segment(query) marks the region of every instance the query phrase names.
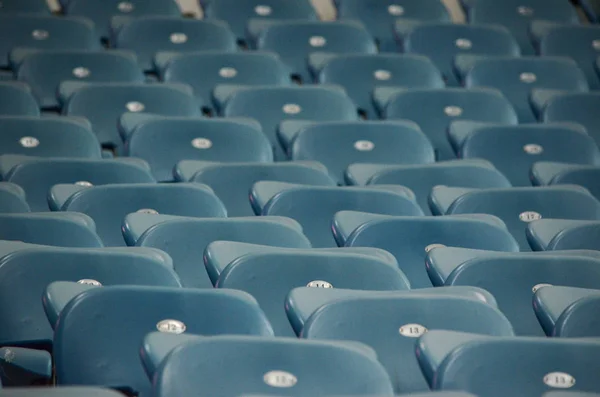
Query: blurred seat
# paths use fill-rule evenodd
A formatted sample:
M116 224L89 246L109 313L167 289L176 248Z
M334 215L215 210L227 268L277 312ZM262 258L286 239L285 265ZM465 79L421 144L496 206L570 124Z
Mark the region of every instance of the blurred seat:
M39 14L50 14L51 11L46 1L44 0L4 0L2 3L2 7L0 7L0 14L28 13Z
M26 213L30 211L30 208L26 200L26 193L19 185L8 182L0 182L0 213L5 213L9 214L14 213Z
M91 397L119 397L121 394L115 391L103 388L83 387L63 387L65 388L57 387L48 388L32 387L25 387L21 388L0 389L0 396L5 397L40 397L43 395L50 397L73 397L81 395L85 395Z
M550 185L571 184L583 186L587 189L598 199L600 199L600 185L598 177L600 174L600 167L591 165L583 165L556 163L541 162L534 164L531 173L532 180L534 185Z
M529 224L527 231L527 236L530 244L534 250L539 251L574 250L600 250L600 221L563 220L559 219L540 219Z
M31 91L31 88L25 84L19 82L5 81L0 82L0 115L5 116L40 116L39 106ZM0 15L0 21L2 18Z
M25 387L50 383L52 375L52 357L48 351L32 349L10 346L0 348L0 383L6 387L4 390L15 390L19 391ZM11 395L10 391L3 393L0 387L0 395ZM16 392L15 395L25 395Z
M583 9L591 22L598 23L600 20L599 15L600 17L600 2L597 0L579 0L579 4Z

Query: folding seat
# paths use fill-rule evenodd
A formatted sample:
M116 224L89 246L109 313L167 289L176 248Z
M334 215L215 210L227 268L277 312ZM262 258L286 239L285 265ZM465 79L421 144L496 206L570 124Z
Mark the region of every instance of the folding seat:
M145 162L132 159L107 159L103 160L43 158L20 156L5 155L0 157L0 171L4 179L20 186L25 191L27 202L33 212L49 211L48 194L53 185L74 183L81 186L127 183L150 183L154 181L148 166Z
M508 57L476 57L474 58L462 58L468 60L460 66L465 76L464 83L466 88L483 87L490 87L500 90L508 98L515 108L520 123L529 123L537 121L529 99L533 89L558 90L584 92L588 90L587 82L583 73L572 59L557 57L524 57L520 58Z
M600 199L600 186L598 183L600 172L600 167L593 165L582 165L558 163L546 162L540 162L533 165L531 175L532 181L534 185L554 185L571 184L583 186L591 192L596 198Z
M470 89L449 88L445 89L421 89L390 91L376 90L374 95L384 118L389 119L406 119L416 122L431 141L436 151L437 160L447 160L456 158L447 138L446 131L450 123L457 120L468 120L493 123L517 124L517 117L511 103L498 91L485 88Z
M159 181L173 181L173 169L180 160L201 161L217 161L221 163L243 162L252 163L272 162L273 158L273 152L269 141L262 132L259 125L251 120L172 118L148 116L141 116L139 122L126 142L125 151L126 155L143 159L147 161L155 178ZM141 115L131 115L135 117Z
M33 93L42 108L59 108L57 94L60 83L67 80L101 83L107 82L140 83L144 82L144 77L133 54L127 52L114 50L101 52L77 50L61 51L39 51L23 50L19 52L13 51L13 57L22 57L16 71L17 79L30 85Z
M270 325L254 299L242 291L208 290L130 286L114 286L106 288L97 288L81 293L63 309L56 327L53 350L56 370L56 380L58 385L81 384L110 387L146 395L151 392L151 384L140 361L139 350L145 335L154 330L175 334L188 333L208 336L224 334L271 336L273 332ZM99 371L98 366L102 367L107 362L111 363L110 367ZM124 324L128 327L111 327L110 324ZM103 316L96 316L96 312L102 312Z
M0 212L9 214L12 213L22 213L29 212L30 208L26 200L26 193L20 186L13 183L5 182L0 182Z
M226 205L228 217L243 216L251 216L255 213L248 195L254 183L261 181L273 181L318 186L333 186L334 182L327 174L326 170L319 164L307 162L271 163L260 164L256 163L232 163L228 164L190 161L180 162L177 168L181 177L193 169L193 176L189 181L208 185L222 201Z
M579 22L579 18L574 7L569 2L565 2L561 0L509 0L500 2L493 0L474 0L472 5L467 12L467 18L470 23L475 24L499 24L508 28L518 41L523 55L534 55L535 51L530 34L530 25L533 20L542 20L554 22L575 24Z
M344 184L344 173L348 166L355 163L398 164L414 164L433 163L435 159L435 154L430 142L417 125L411 122L397 121L384 121L380 122L333 122L308 125L301 129L293 141L290 152L291 160L311 160L318 161L326 166L331 176L340 184Z
M30 386L48 384L51 382L52 374L52 358L50 353L46 351L12 346L8 346L0 348L0 395L5 396L12 396L11 392L6 392L6 390L21 390L25 387ZM4 393L1 384L7 387ZM21 393L15 393L14 396L23 394Z
M432 215L429 203L429 196L433 188L438 185L442 185L454 187L477 188L505 188L511 186L506 177L494 168L492 164L484 160L471 159L467 160L458 160L420 165L388 165L366 164L351 164L344 175L348 185L401 185L407 187L414 193L417 202L426 215Z
M35 246L28 245L0 258L0 298L4 326L0 332L0 344L21 346L46 347L52 343L53 334L42 304L42 296L48 284L55 281L70 281L100 285L141 285L177 287L181 285L173 269L173 264L168 255L159 251L145 248L110 249L100 248L66 248Z
M494 25L467 25L429 22L421 23L413 21L398 20L395 25L395 31L402 41L403 50L407 53L424 55L430 59L441 72L448 86L459 86L460 82L453 66L455 56L461 54L501 56L520 56L519 46L515 39L506 28Z
M147 16L138 18L125 19L112 23L121 25L114 27L115 35L112 45L117 48L132 50L137 54L139 63L143 70L148 71L154 70L154 57L157 52L221 51L232 52L237 48L235 38L225 23L218 21L212 21L192 19L185 19L178 17ZM144 40L139 39L144 36Z
M340 211L358 211L389 215L419 216L424 215L410 193L404 188L400 186L372 187L346 187L312 186L300 185L287 183L262 181L254 184L251 193L251 203L257 215L285 216L296 220L301 224L304 232L315 248L337 247L331 225L334 215Z
M219 396L226 397L236 397L244 393L264 393L272 395L278 391L289 395L324 396L335 395L356 396L361 395L394 396L389 377L370 349L360 346L349 345L338 342L308 341L288 338L259 338L227 336L218 336L209 338L200 338L196 341L185 344L171 353L159 369L153 382L154 394L159 397L192 393L199 397ZM217 354L222 365L215 366L215 355Z
M164 16L169 16L173 17L180 16L181 12L177 2L170 0L111 0L99 2L90 2L86 0L59 0L64 3L63 10L67 15L74 15L88 18L93 21L96 27L98 35L103 38L108 38L111 32L110 27L111 18L117 16L125 17Z
M372 98L373 90L377 87L400 87L405 89L420 88L444 88L444 82L439 71L429 59L421 56L406 54L360 54L334 55L317 53L310 56L309 61L312 70L318 82L324 84L337 84L343 87L359 109L370 119L378 119L378 113Z
M449 130L449 138L460 158L472 158L489 160L501 172L508 178L513 186L531 186L530 171L535 162L546 161L588 165L600 165L600 152L593 138L588 135L584 127L577 125L555 123L551 124L536 124L512 126L474 123L469 121L452 123Z
M162 84L116 83L101 83L78 86L73 86L65 84L60 86L66 99L63 108L63 115L85 117L91 122L94 131L103 145L109 145L121 150L123 144L116 127L118 118L125 112L139 113L144 112L167 116L197 116L200 112L197 107L190 87L178 85Z
M57 18L53 16L18 14L0 14L0 67L5 68L9 66L9 53L14 49L20 47L50 50L88 50L99 49L99 45L93 24L89 20L75 17L65 17Z
M348 19L353 20L359 20L365 25L368 30L376 39L379 45L379 50L383 52L398 52L398 47L396 44L394 33L394 21L405 19L423 21L446 22L451 22L450 15L444 4L438 0L425 0L417 2L406 0L336 0L337 18L344 20Z
M45 313L52 329L56 328L61 312L70 302L72 300L80 294L89 290L104 287L101 283L96 280L86 279L81 282L63 281L50 282L43 293L42 300Z
M39 106L31 91L30 87L20 82L10 82L0 82L0 115L5 116L40 116ZM0 15L0 25L2 18Z
M0 396L5 397L39 397L43 396L54 397L75 397L81 395L85 395L91 397L119 397L121 394L116 391L109 390L111 389L87 387L66 387L62 388L52 387L43 388L37 387L24 388L16 388L0 389Z
M535 315L532 304L533 293L546 284L587 288L600 288L599 259L596 252L582 251L558 251L535 253L506 253L485 251L461 250L454 248L439 248L431 251L426 259L426 268L434 286L476 286L489 291L496 299L500 309L512 323L516 334L530 336L542 336L544 333Z
M49 202L53 210L82 212L88 215L95 221L98 234L106 246L124 246L125 242L121 230L122 223L126 215L137 212L197 217L225 217L227 213L225 208L221 202L208 187L200 184L119 184L87 187L78 185L56 185L50 189Z
M237 39L243 41L246 37L246 30L247 24L250 19L268 20L317 20L317 15L309 0L300 0L289 2L283 2L276 0L218 0L209 2L203 9L204 13L204 18L212 20L221 20L227 22L232 31Z
M593 220L600 219L600 202L596 199L585 189L580 186L567 186L504 188L483 190L479 189L455 188L440 186L434 188L431 195L430 202L433 214L463 214L484 213L494 215L503 220L523 251L531 251L525 232L530 222L543 218L582 220Z
M220 104L222 116L227 117L247 117L256 119L261 124L263 131L270 140L274 150L276 160L284 159L285 155L277 140L276 132L278 124L283 120L340 121L354 121L358 119L356 108L350 99L341 88L332 86L277 87L267 86L265 87L249 87L233 89L229 87L218 87L214 93L215 97Z
M532 248L536 251L577 250L585 249L594 250L600 250L600 221L563 220L559 219L540 219L529 224L527 231L527 237Z
M298 78L304 83L310 83L312 79L307 65L309 54L316 52L322 52L338 54L358 53L367 54L373 54L377 52L377 48L370 35L361 24L354 21L337 21L333 22L313 21L281 21L266 24L258 35L256 48L260 50L271 51L277 53L288 67L291 75Z
M50 14L50 9L46 1L42 0L4 0L0 9L0 14L26 13L43 14Z
M434 390L461 390L478 395L497 397L516 394L526 397L540 396L549 390L600 391L600 382L596 374L600 366L600 341L589 339L569 340L557 338L506 338L484 337L438 331L433 331L423 336L418 343L417 350L420 363L426 361L426 356L420 353L426 351L435 356L437 364L430 386ZM498 379L498 373L504 374L511 382Z
M203 263L204 252L209 243L222 240L279 247L296 248L310 248L310 242L302 233L302 229L298 223L288 218L270 217L204 218L163 217L154 220L149 214L131 214L126 218L124 228L127 232L129 245L158 248L171 256L175 264L175 269L181 280L183 286L193 288L209 288L213 287Z
M289 85L291 81L286 67L276 55L271 53L251 52L228 53L224 52L208 52L203 52L172 55L157 55L156 62L162 80L166 82L188 84L193 88L199 107L203 106L209 109L213 109L212 91L219 84L229 84L249 86L274 85Z

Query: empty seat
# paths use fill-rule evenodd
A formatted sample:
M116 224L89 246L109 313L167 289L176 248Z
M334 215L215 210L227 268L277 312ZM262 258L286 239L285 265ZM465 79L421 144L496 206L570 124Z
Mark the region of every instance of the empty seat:
M340 54L349 53L361 53L372 54L377 52L376 46L369 34L360 23L353 21L320 22L302 21L291 21L287 22L274 22L266 25L259 35L257 41L257 49L276 52L288 67L291 75L296 76L304 83L310 83L312 79L307 65L309 55L314 52L323 52Z
M202 338L184 345L169 355L155 376L154 394L160 397L190 393L203 397L219 395L223 397L236 397L244 393L265 393L272 395L278 391L293 387L293 392L298 395L314 395L318 396L341 395L377 395L389 397L393 395L389 377L368 348L333 342L295 340L288 338L260 338L221 336L220 337ZM220 355L223 365L215 366L214 355Z
M598 165L600 161L600 152L593 138L588 135L583 127L578 125L544 124L536 124L513 126L474 123L470 122L457 122L452 124L449 130L449 136L460 158L476 158L488 160L501 172L507 177L513 186L531 186L530 171L535 162L548 161L589 165Z
M598 199L600 199L600 185L598 177L600 176L600 167L593 165L583 165L556 163L541 162L533 165L531 176L534 185L550 185L571 184L583 186L587 189Z
M591 220L600 219L600 202L593 197L587 190L578 186L566 186L510 188L481 190L477 189L451 188L440 186L434 188L430 201L434 214L454 214L485 213L495 215L503 220L523 251L531 251L525 232L529 223L537 219L548 218L582 220Z
M22 83L12 82L0 82L0 115L17 116L40 116L39 106L31 91L30 87ZM2 18L0 15L0 21Z
M533 306L540 323L548 336L564 337L593 338L600 336L600 324L596 315L600 307L600 290L555 286L549 286L537 289Z
M7 182L0 182L0 213L23 213L31 211L26 200L26 193L19 185Z
M302 226L304 233L311 242L312 246L316 248L337 246L331 226L334 215L342 210L369 212L378 214L393 215L418 216L423 215L421 210L406 189L400 186L376 187L335 187L298 185L287 183L262 181L255 183L251 192L251 201L256 214L265 215L284 216L297 220Z
M62 81L69 80L84 82L134 82L143 83L144 77L133 54L120 51L106 51L102 52L90 51L35 51L23 50L23 58L18 67L16 76L18 80L25 82L31 86L33 94L42 108L55 108L59 106L57 94L59 86Z
M389 165L367 164L353 164L349 166L345 174L346 182L350 185L401 185L410 189L414 193L418 203L425 214L430 215L429 196L434 186L441 185L458 187L491 188L511 187L505 176L495 169L491 163L483 160L469 159L471 160L458 160L420 165Z
M330 186L335 184L320 164L308 163L275 163L267 164L245 163L233 163L229 164L187 161L179 164L177 168L182 176L192 170L194 174L190 181L205 184L211 187L215 193L222 201L227 209L228 217L243 216L250 216L255 213L248 195L254 183L261 181L275 181L320 186Z
M0 383L7 387L12 387L12 390L19 390L25 386L30 386L50 383L52 376L52 358L50 353L46 351L10 346L0 348ZM1 394L3 389L0 389Z
M0 14L0 67L5 68L9 66L9 54L13 49L21 47L51 50L82 50L99 49L99 45L93 24L88 20L82 18L66 17L57 18L53 16L18 14Z
M236 45L235 38L224 23L216 21L211 21L192 19L185 19L178 17L166 17L149 16L123 20L121 26L116 27L116 33L113 43L114 47L131 50L137 54L139 63L143 70L147 71L154 70L154 57L157 52L165 51L170 52L217 51L236 51ZM139 39L144 36L144 40Z
M116 388L142 394L150 393L151 385L138 356L143 337L154 329L162 332L179 334L184 332L209 336L223 334L254 335L272 336L272 329L255 300L247 294L239 291L207 290L151 287L117 286L92 289L81 294L63 309L55 332L54 351L57 385L84 384ZM110 367L99 371L98 366L108 362L112 363ZM128 323L128 327L113 327L109 325ZM94 315L99 311L103 312L103 316Z
M87 279L80 282L64 281L59 281L51 282L46 288L43 294L42 301L47 318L52 328L55 329L62 310L78 295L91 289L103 287L101 283L91 279Z
M600 232L600 221L563 220L557 219L540 219L529 224L527 231L527 236L530 244L534 250L539 251L570 250L600 250L599 238Z
M45 0L4 0L2 3L2 7L0 7L0 14L24 13L45 14L50 14L50 8Z
M167 255L157 250L133 248L121 249L85 248L86 249L27 246L0 258L0 293L4 325L0 333L0 344L7 345L33 346L40 348L48 348L53 338L53 333L43 308L41 298L48 284L55 281L68 281L97 284L106 286L113 285L142 285L179 287L180 283L172 267L172 262Z
M459 120L468 120L493 123L516 124L517 118L514 110L508 100L498 91L484 88L467 90L455 88L446 89L419 89L394 92L383 101L384 115L386 119L406 119L416 122L433 143L438 160L447 160L455 158L453 151L447 138L447 128L452 121Z
M467 88L480 87L491 87L499 90L508 98L515 108L520 123L536 122L536 116L530 104L530 96L533 89L547 89L584 92L588 90L588 85L583 73L572 59L557 57L524 57L520 58L510 57L476 57L471 64L467 62L463 68L466 72L464 84Z

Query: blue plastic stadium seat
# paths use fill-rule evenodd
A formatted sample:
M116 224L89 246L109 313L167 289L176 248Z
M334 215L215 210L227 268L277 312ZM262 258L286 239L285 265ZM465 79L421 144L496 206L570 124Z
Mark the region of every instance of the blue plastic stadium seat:
M318 339L347 340L365 343L376 351L380 362L385 366L390 376L396 393L409 393L429 390L426 380L422 376L414 351L416 338L428 331L436 329L451 330L498 336L511 336L513 333L511 324L499 310L480 301L461 297L453 297L434 294L428 295L412 295L405 293L391 293L386 296L379 295L343 298L323 305L308 319L301 334L301 338Z
M438 160L447 160L456 158L448 141L446 131L450 123L457 120L468 120L493 123L517 124L517 117L514 110L509 102L499 91L483 88L466 90L457 88L449 88L445 89L422 89L391 91L375 91L375 100L379 102L379 107L386 119L406 119L416 122L430 139L435 149Z
M121 149L123 144L117 128L117 122L120 116L126 112L140 113L145 112L153 114L168 116L198 116L201 110L197 107L190 87L180 85L160 84L106 83L98 83L86 85L70 87L65 84L61 86L65 92L66 103L63 108L63 114L73 116L86 117L92 124L93 129L101 143L107 145Z
M69 80L84 82L135 82L140 83L144 81L144 77L137 63L136 57L131 53L120 51L106 51L102 52L77 50L63 51L40 51L22 50L12 54L13 58L18 56L22 58L19 62L16 72L17 79L31 85L33 94L42 108L56 108L60 105L57 96L59 86L62 81Z
M49 283L43 294L42 301L47 318L52 328L55 329L63 309L78 295L88 290L103 287L101 283L96 280L90 279L85 279L80 282L64 281L56 281Z
M256 214L264 215L285 216L296 220L302 225L304 233L314 248L337 247L331 225L335 214L340 211L359 211L390 215L419 216L424 215L409 191L400 186L372 187L339 187L298 185L287 183L262 181L255 183L251 192L251 202Z
M78 295L62 311L55 332L54 351L57 385L84 384L116 388L146 395L151 392L151 384L140 361L139 352L145 334L157 329L161 332L178 334L183 332L202 335L236 334L241 335L272 335L271 327L255 300L247 294L239 291L208 290L150 287L117 286L92 289ZM111 362L110 368L98 369L105 362ZM124 324L128 327L111 327L110 324ZM103 312L102 316L95 315L99 311Z
M0 389L0 396L5 397L39 397L43 396L54 397L74 397L84 395L91 397L118 397L122 395L118 392L103 388L83 387L67 387L63 388L57 387L46 388L34 387L23 387L21 388L16 388Z
M430 203L434 214L456 214L485 213L494 215L502 219L506 224L510 232L519 244L521 251L531 251L525 233L529 222L543 218L548 218L582 220L593 220L600 219L600 202L596 199L583 187L570 186L532 187L489 189L485 190L477 189L452 188L440 186L434 188L430 199Z
M285 155L277 139L276 133L278 124L284 120L338 121L354 121L358 119L356 107L351 100L340 87L334 86L275 87L268 86L264 87L249 87L233 89L229 87L223 87L215 89L215 98L222 97L221 116L230 117L246 117L253 118L260 122L265 133L274 147L276 160L284 159Z
M300 225L291 219L278 217L243 217L222 219L218 218L206 218L202 219L169 217L170 219L158 219L154 225L150 216L145 214L132 214L127 217L124 228L130 230L130 237L129 242L144 247L152 247L165 251L173 258L176 270L184 287L201 288L213 288L203 262L204 249L212 242L221 240L291 248L310 248L310 242L302 233Z
M229 217L254 215L254 211L248 195L254 183L261 181L274 181L319 186L334 186L333 180L327 175L327 171L319 163L300 162L260 164L252 163L233 163L229 164L187 161L179 164L177 168L185 173L185 169L189 170L193 169L194 174L190 181L205 184L211 187L215 193L222 201L227 209L227 213Z
M131 50L137 54L139 63L144 71L155 70L154 59L156 52L182 52L205 51L220 51L231 52L237 49L235 38L225 23L218 21L212 21L192 19L186 19L179 17L168 17L149 16L145 17L117 20L113 23L115 31L114 38L112 43L114 47ZM141 36L145 40L140 40Z
M219 288L238 289L249 293L255 297L268 318L277 336L295 336L285 312L284 301L288 293L294 288L306 286L317 288L335 288L369 290L405 290L410 287L407 279L399 269L398 264L392 255L378 249L344 250L338 248L326 249L300 249L278 248L227 242L215 242L208 245L205 253L207 270L214 285ZM226 256L226 260L220 260L222 256Z
M128 214L138 212L153 214L159 214L198 217L225 217L227 213L225 207L208 187L200 184L119 184L89 187L74 185L54 185L49 194L49 202L54 210L81 212L87 214L95 221L98 234L106 246L124 246L125 242L121 230L122 222Z
M160 367L154 379L154 395L162 397L192 393L199 397L237 397L244 393L264 393L271 395L280 391L289 395L316 396L340 395L345 396L372 395L386 397L394 396L389 377L370 349L362 346L347 345L340 342L304 341L287 338L261 338L222 336L200 339L186 344L174 350ZM214 356L219 356L222 365L215 365Z
M212 91L218 84L230 84L250 86L271 85L289 85L291 81L286 67L276 55L271 53L251 52L228 53L224 52L208 52L203 52L172 55L166 54L157 56L156 63L160 70L161 79L166 82L187 84L192 87L199 106L213 109Z
M371 37L361 24L354 21L317 22L313 21L281 21L266 24L260 32L257 39L257 49L276 52L288 67L291 75L296 76L304 83L309 83L313 81L308 66L308 58L311 53L318 52L341 54L356 53L373 54L377 52L377 48Z
M600 342L590 339L570 340L558 338L509 338L483 337L439 331L433 331L423 336L418 342L417 349L421 363L428 356L420 352L434 352L437 363L431 384L432 390L461 390L481 396L498 397L517 394L524 397L540 396L550 390L596 391L600 390L600 382L596 374L600 367ZM497 374L502 374L508 378L509 382L499 379Z
M513 186L531 186L530 171L535 162L546 161L588 165L600 165L600 152L593 138L588 135L584 127L579 125L561 124L536 124L513 126L474 123L469 122L457 122L452 124L449 130L449 137L460 158L473 158L489 160L501 172L508 178Z
M520 56L520 50L517 42L507 29L500 26L490 25L465 25L446 23L422 23L414 21L397 20L395 27L397 35L401 38L404 51L408 53L424 55L431 59L437 68L441 71L447 85L452 86L460 85L459 79L454 70L453 64L455 56L461 54L504 56Z
M121 249L89 248L83 249L34 246L26 246L0 258L0 304L2 309L4 326L0 332L0 344L45 347L52 343L53 334L42 304L42 296L48 284L55 281L70 281L84 283L99 283L104 286L115 285L143 285L179 287L180 283L172 267L172 261L166 254L156 250L133 248Z
M50 50L88 50L99 49L99 45L93 25L89 20L81 18L64 17L58 18L54 16L19 14L0 14L0 67L5 68L9 66L9 54L13 49L21 47Z
M465 74L464 83L467 88L482 87L490 87L500 90L510 101L514 106L518 115L520 123L530 123L536 121L536 115L530 103L530 96L533 89L560 90L582 92L588 91L588 85L585 76L572 59L559 57L474 57L469 59L460 66Z
M421 165L390 165L368 164L353 164L348 167L345 176L346 182L350 185L401 185L410 189L415 195L418 203L425 214L430 216L431 212L429 201L429 196L433 187L440 185L471 188L502 188L511 186L506 177L494 168L492 164L484 160L469 159L471 160L458 160Z
M600 250L600 221L563 220L559 219L540 219L529 224L527 232L527 236L530 244L534 250L539 251L572 250Z
M407 0L336 0L337 18L343 20L348 19L360 20L366 27L371 34L377 41L379 45L379 50L383 52L397 52L399 47L396 43L394 33L394 22L398 20L407 19L422 21L445 22L450 22L451 19L448 11L442 2L438 0L424 0L416 2Z
M401 269L409 279L412 288L427 288L432 286L424 264L424 260L428 252L434 249L447 246L498 251L518 251L519 247L502 222L497 218L485 215L425 217L386 216L344 211L335 215L332 228L339 246L346 247L376 247L387 251L395 256Z
M4 0L2 3L2 7L0 7L0 14L28 13L41 14L50 14L50 8L45 0Z
M29 212L30 208L26 200L26 193L19 185L8 182L0 182L0 212L9 214L14 213L22 213Z
M31 87L19 82L12 82L0 82L0 115L5 116L40 116L39 106L31 91ZM2 22L0 16L0 25Z
M377 87L397 87L406 89L419 88L444 88L444 82L439 71L428 58L416 55L402 54L357 54L337 55L316 53L310 56L309 61L313 73L320 84L337 84L343 87L359 109L370 119L378 119L378 113L372 98L372 92Z
M439 248L431 251L426 259L427 270L431 280L435 286L475 286L487 290L496 298L500 309L513 324L516 334L541 337L544 333L534 313L532 303L533 293L547 284L588 288L600 288L599 258L594 254L587 254L587 251L558 251L535 253L508 253L468 250L459 250L455 248Z
M52 359L51 355L48 351L8 346L0 348L0 384L12 389L20 391L23 387L43 384L47 384L51 381L52 373ZM0 395L10 396L10 392L3 393L0 387Z

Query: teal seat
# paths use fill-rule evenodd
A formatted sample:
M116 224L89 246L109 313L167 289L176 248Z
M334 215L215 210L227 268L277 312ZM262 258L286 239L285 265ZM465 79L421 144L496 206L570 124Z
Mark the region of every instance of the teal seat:
M535 251L576 250L600 250L598 237L600 232L600 221L563 220L559 219L540 219L529 224L527 231L527 236L530 244Z
M80 395L85 395L91 397L117 397L121 395L119 392L104 388L82 387L72 387L56 388L24 387L22 388L18 388L0 389L0 396L5 397L39 397L43 396L54 397L74 397Z
M0 81L0 97L2 100L0 104L0 115L5 116L40 116L39 106L28 85L21 82L7 81ZM2 16L0 16L0 25L2 22Z
M560 185L564 184L579 185L584 187L597 198L600 199L600 185L597 181L600 174L600 166L592 165L583 165L559 163L540 162L533 165L531 172L531 176L533 184L542 186L549 185Z
M52 373L52 358L50 353L46 351L12 346L9 346L0 348L0 384L8 388L3 390L19 390L24 387L47 383L51 381ZM10 395L10 392L3 393L0 387L0 394Z
M42 301L46 315L52 329L56 328L62 310L78 295L86 291L97 288L103 288L102 284L96 280L90 279L85 279L80 282L64 281L59 281L51 282L46 288L43 294Z
M17 213L26 213L30 211L30 207L26 201L26 193L20 186L9 182L0 182L0 213L8 214Z
M50 14L50 9L47 3L43 0L3 0L3 5L0 9L0 13L4 14L21 13L48 14Z

